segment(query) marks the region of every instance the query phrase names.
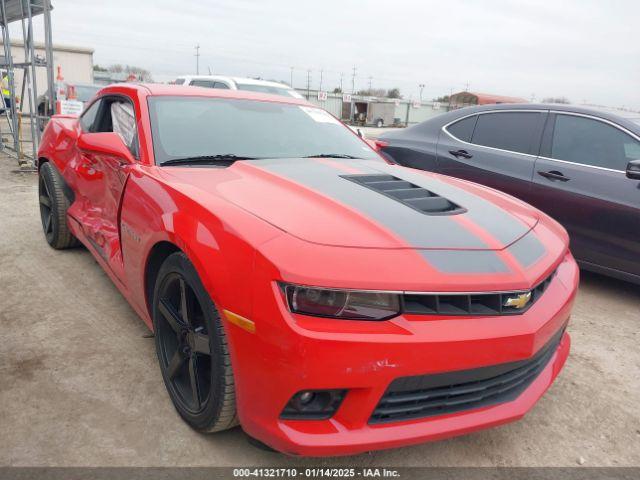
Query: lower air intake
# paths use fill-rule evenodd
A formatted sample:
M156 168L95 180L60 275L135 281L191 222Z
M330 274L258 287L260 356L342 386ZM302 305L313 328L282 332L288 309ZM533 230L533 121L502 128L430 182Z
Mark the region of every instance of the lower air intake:
M394 422L443 415L502 403L514 400L530 385L546 366L557 348L564 330L563 328L532 359L469 370L430 375L399 378L393 381L380 401L369 420L370 424Z

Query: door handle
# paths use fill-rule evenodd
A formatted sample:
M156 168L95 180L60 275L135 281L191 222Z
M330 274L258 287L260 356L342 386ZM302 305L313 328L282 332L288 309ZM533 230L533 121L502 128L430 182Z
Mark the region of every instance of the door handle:
M465 150L462 149L458 150L451 150L448 152L456 158L461 157L466 159L470 159L474 156L470 154Z
M550 180L558 180L564 182L571 180L569 179L571 178L565 176L565 175L558 171L538 171L537 173L542 176Z

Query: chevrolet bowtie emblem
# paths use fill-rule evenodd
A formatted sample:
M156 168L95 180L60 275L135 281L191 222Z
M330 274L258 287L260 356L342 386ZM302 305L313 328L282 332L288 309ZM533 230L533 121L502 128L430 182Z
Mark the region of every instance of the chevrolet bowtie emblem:
M531 292L527 292L515 296L509 297L506 299L503 305L505 307L512 307L517 309L521 309L527 306L532 296Z

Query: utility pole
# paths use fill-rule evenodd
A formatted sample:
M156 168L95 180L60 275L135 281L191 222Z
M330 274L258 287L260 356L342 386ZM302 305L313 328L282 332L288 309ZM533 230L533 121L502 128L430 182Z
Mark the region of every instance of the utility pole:
M319 91L322 91L323 75L323 69L320 69L320 74L319 87Z
M465 91L468 92L469 92L469 89L470 85L468 80L465 85Z
M420 102L422 102L423 94L423 89L425 88L425 84L419 84L419 94Z
M368 78L368 85L369 93L371 96L372 84L372 78L374 77L370 76Z
M198 43L195 47L196 53L195 52L196 62L196 74L199 75L199 59L200 55L199 52L200 46Z
M311 69L307 70L307 101L310 97L310 91L311 73Z
M294 68L292 65L290 68L290 84L291 88L295 88L293 86L293 76Z
M340 93L344 93L343 88L343 81L344 73L341 72L340 75Z
M356 73L357 69L355 65L352 70L353 71L352 76L352 94L355 94L355 81Z

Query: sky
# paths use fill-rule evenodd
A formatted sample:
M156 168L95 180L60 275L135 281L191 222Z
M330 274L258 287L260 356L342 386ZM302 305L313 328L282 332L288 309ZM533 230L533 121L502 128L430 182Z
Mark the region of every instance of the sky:
M637 28L640 17L639 0L454 0L440 1L398 0L340 1L268 0L111 0L52 0L53 42L95 48L94 64L130 64L149 69L157 82L196 72L195 46L200 44L200 72L290 81L293 66L293 86L306 88L309 69L311 89L318 89L322 72L322 88L329 91L343 83L344 92L351 92L354 65L356 69L355 89L399 87L404 97L418 99L422 83L424 100L466 89L467 82L470 91L516 96L538 100L548 97L565 97L574 103L587 103L640 110L640 42Z

